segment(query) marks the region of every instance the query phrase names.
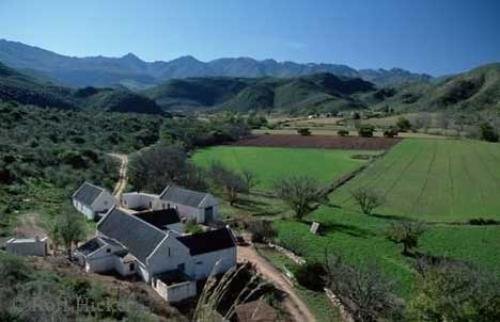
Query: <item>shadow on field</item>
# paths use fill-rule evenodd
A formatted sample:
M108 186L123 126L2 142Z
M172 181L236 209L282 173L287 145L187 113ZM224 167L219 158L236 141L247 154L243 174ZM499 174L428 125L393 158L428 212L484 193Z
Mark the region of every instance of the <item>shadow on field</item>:
M362 238L366 238L371 237L376 235L369 230L365 229L352 225L343 224L337 223L320 223L320 235L324 235L330 233L343 233L355 237ZM310 227L313 221L306 221L302 223Z
M415 219L408 217L393 215L388 215L378 214L374 213L376 214L372 214L369 216L375 217L381 219L393 220L402 221L416 221Z
M232 207L250 212L255 216L273 216L278 215L283 211L274 209L267 203L262 201L253 200L248 198L240 198Z

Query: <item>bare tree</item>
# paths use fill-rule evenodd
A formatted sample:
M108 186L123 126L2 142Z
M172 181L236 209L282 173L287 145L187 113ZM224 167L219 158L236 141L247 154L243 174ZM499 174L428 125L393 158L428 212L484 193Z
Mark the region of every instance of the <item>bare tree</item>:
M160 191L169 183L174 183L196 189L201 189L205 188L201 171L189 162L186 154L182 148L175 146L156 146L141 151L132 156L129 167L130 180L136 189L143 190L156 193Z
M291 177L280 179L274 183L274 190L277 196L285 202L294 212L297 219L301 219L313 210L315 204L320 204L327 201L327 192L325 188L312 177L304 176L291 176Z
M407 256L412 254L410 251L418 246L418 240L421 235L425 232L425 227L423 223L419 222L411 222L407 221L405 222L392 223L386 233L388 239L393 242L397 244L403 244L403 249L402 254Z
M371 189L361 187L351 192L352 197L354 198L360 207L363 213L366 214L371 215L374 209L380 206L385 202L384 197L375 191Z
M240 193L248 193L247 186L243 177L237 173L227 168L217 161L211 164L209 170L209 174L213 184L222 190L230 204L230 205L234 205L238 199Z
M397 317L401 317L403 309L403 302L396 297L393 292L394 283L383 276L380 272L379 267L370 262L365 269L360 269L346 264L338 257L326 255L325 260L326 284L348 309L356 321L379 321L381 317L390 320Z
M247 187L246 189L249 191L251 190L258 184L258 180L255 174L252 170L248 169L244 169L242 172L243 177Z

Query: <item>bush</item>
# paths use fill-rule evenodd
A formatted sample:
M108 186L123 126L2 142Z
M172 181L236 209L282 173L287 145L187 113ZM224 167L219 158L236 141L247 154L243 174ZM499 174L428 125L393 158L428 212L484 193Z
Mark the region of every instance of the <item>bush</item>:
M398 129L394 127L390 127L392 128L386 129L383 133L384 137L389 138L393 138L397 136L398 134Z
M500 224L500 222L496 220L492 219L476 218L472 219L471 219L467 222L471 225L496 225Z
M313 262L307 262L303 265L297 266L294 272L295 277L298 283L308 289L315 291L322 291L325 285L325 281L327 272L324 267L321 263Z
M337 133L338 136L345 137L349 135L349 131L348 131L344 129L340 129L342 130L338 130Z
M410 130L411 130L412 126L410 122L407 118L403 117L400 117L397 122L396 124L397 128L400 132L406 132Z
M299 128L298 130L297 128L297 133L301 135L302 136L310 136L311 134L311 132L309 128Z
M499 140L499 136L498 134L492 126L488 123L484 123L480 125L481 137L482 140L490 142L498 142Z
M367 124L366 125L362 125L358 130L358 133L360 137L373 137L373 133L375 132L375 128L373 125Z
M249 223L247 230L252 234L251 238L252 242L263 243L268 241L277 236L277 232L272 226L270 221L262 220L257 220Z
M186 223L185 228L185 232L189 234L198 234L203 232L203 230L200 225L197 224L195 220L190 220Z

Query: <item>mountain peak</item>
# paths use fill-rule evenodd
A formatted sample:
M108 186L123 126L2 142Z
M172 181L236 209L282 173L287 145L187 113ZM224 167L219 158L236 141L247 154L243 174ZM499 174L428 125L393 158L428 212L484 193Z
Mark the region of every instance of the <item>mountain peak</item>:
M130 52L120 58L123 59L131 61L138 61L142 62L142 61L139 57L134 54Z

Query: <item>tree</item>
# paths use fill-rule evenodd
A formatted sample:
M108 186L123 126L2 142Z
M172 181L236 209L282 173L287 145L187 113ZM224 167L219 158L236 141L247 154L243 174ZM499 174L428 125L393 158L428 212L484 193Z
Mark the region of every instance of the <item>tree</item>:
M367 124L363 124L365 125L361 125L358 130L358 135L361 137L373 137L373 133L375 132L375 128L373 125Z
M326 275L326 271L323 264L318 262L306 262L305 264L297 266L294 272L294 276L299 284L311 290L316 291L322 291L325 286Z
M297 133L301 135L302 136L310 136L311 134L311 132L309 128L299 128L298 130L297 128Z
M417 294L410 303L409 310L412 320L419 321L500 321L500 280L491 272L477 269L465 263L442 260L435 263L425 263L426 259L420 259L415 293Z
M230 204L230 205L234 205L238 198L240 193L248 193L247 185L244 178L239 174L224 166L219 162L215 162L211 164L208 172L213 184L217 187L222 190Z
M491 124L490 124L486 122L480 125L481 137L482 140L490 142L498 142L499 140L499 136Z
M371 322L378 321L382 318L392 320L402 316L403 308L402 302L393 293L394 283L383 276L380 272L378 266L372 263L368 264L366 268L362 269L350 266L344 263L339 257L331 256L326 253L325 260L326 280L326 284L348 309L351 313L355 321L367 321Z
M411 130L412 126L410 122L407 118L403 117L399 117L397 122L396 125L396 126L400 132L406 132L410 130Z
M72 246L82 240L86 237L86 228L84 220L82 216L77 214L73 211L68 209L64 209L57 217L53 226L53 231L51 235L56 237L65 247L68 253L68 258L72 258Z
M255 174L252 170L248 169L244 169L242 172L242 175L246 185L246 189L248 192L255 187L258 182L258 181Z
M386 233L388 239L393 242L397 244L403 244L403 249L402 254L407 256L412 254L410 251L418 246L418 240L421 235L425 232L425 227L423 223L419 222L407 222L392 223Z
M384 203L384 198L380 194L375 191L371 189L361 187L351 192L352 197L355 199L364 214L371 215L374 209L380 206Z
M135 189L157 193L163 190L167 184L173 183L195 189L202 189L206 187L199 169L189 162L186 154L183 149L177 146L160 145L145 149L132 156L129 165L130 180Z
M286 203L294 212L297 219L301 220L306 215L314 209L313 205L323 203L327 201L327 193L323 186L318 183L314 178L306 176L292 176L290 177L284 178L277 181L273 185L276 195Z
M261 243L268 241L277 236L277 232L272 226L271 222L267 220L254 220L249 223L247 229L251 234L252 242L256 242Z

